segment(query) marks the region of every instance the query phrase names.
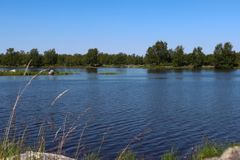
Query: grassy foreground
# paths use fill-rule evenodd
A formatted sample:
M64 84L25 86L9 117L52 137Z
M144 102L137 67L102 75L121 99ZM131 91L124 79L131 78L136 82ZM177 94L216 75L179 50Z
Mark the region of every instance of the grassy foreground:
M15 157L15 159L19 159L21 153L24 153L29 150L37 152L44 152L45 150L44 142L40 141L38 142L39 146L38 147L34 149L29 147L24 147L22 142L21 141L15 142L7 142L1 141L0 146L0 159L3 160L13 157ZM204 144L195 148L195 149L187 159L194 160L203 160L207 158L218 157L223 153L223 151L229 147L235 146L239 146L237 144L235 145L232 144L228 145L220 145L215 143L209 142L204 142ZM144 157L138 158L136 154L132 151L126 148L114 159L117 160L135 160L139 159L144 160ZM159 160L180 160L181 158L177 156L177 151L172 149L170 151L165 153L160 157L159 156ZM102 159L99 154L100 153L90 153L85 155L80 159L85 160L100 160ZM38 158L34 157L33 160L41 160L41 158Z

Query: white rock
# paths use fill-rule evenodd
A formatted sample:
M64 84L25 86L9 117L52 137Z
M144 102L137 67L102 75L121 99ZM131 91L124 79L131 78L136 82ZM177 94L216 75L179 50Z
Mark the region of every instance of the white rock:
M235 146L235 147L228 148L228 149L224 151L224 152L221 156L221 157L208 158L205 160L240 160L240 148L239 146Z
M35 152L29 151L25 153L20 155L20 158L19 160L37 160L35 159L42 160L76 160L74 159L60 155L49 153ZM13 156L15 157L7 158L7 160L14 160L19 158L18 156Z
M13 69L11 70L10 71L10 72L14 72L15 74L16 70L17 69Z
M54 70L50 70L48 73L49 75L53 75L54 74Z

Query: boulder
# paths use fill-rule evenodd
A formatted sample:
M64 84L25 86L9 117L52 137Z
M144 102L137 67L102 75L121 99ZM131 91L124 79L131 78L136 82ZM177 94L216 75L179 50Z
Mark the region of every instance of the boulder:
M240 146L237 146L229 148L228 149L224 151L224 153L220 156L222 157L218 157L208 158L205 160L240 160Z
M19 156L15 156L7 159L8 160L13 160L17 159L22 160L37 160L35 159L42 160L76 160L62 155L61 155L49 153L35 152L29 151L25 153L20 155L20 159Z
M54 73L54 70L51 70L47 73L50 75L54 75L55 71Z
M15 73L16 71L16 69L13 69L8 72L12 72Z

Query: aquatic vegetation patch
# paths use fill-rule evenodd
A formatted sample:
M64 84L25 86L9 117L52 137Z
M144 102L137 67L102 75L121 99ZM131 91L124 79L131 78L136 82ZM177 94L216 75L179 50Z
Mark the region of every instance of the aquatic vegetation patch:
M121 73L118 72L98 72L99 75L117 75Z
M24 75L25 71L21 70L15 72L9 71L0 71L0 76L29 76L33 76L39 73L39 71L27 71L25 75ZM53 75L69 75L74 73L71 72L65 72L59 71L55 71ZM45 71L43 72L42 72L38 75L49 75L49 72Z

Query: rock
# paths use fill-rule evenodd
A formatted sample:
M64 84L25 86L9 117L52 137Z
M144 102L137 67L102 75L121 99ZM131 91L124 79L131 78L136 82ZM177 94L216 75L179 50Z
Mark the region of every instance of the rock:
M34 159L43 160L76 160L74 159L60 155L48 153L36 152L29 151L25 153L20 155L20 158L20 159L18 160L36 160ZM19 157L18 156L14 156L14 157L9 158L6 160L11 160L18 159Z
M15 73L16 71L16 69L13 69L8 72L12 72Z
M47 73L50 75L54 75L54 70L51 70Z
M208 158L205 160L240 160L240 146L237 146L229 148L228 149L224 151L224 153L220 156L222 157L218 157Z

